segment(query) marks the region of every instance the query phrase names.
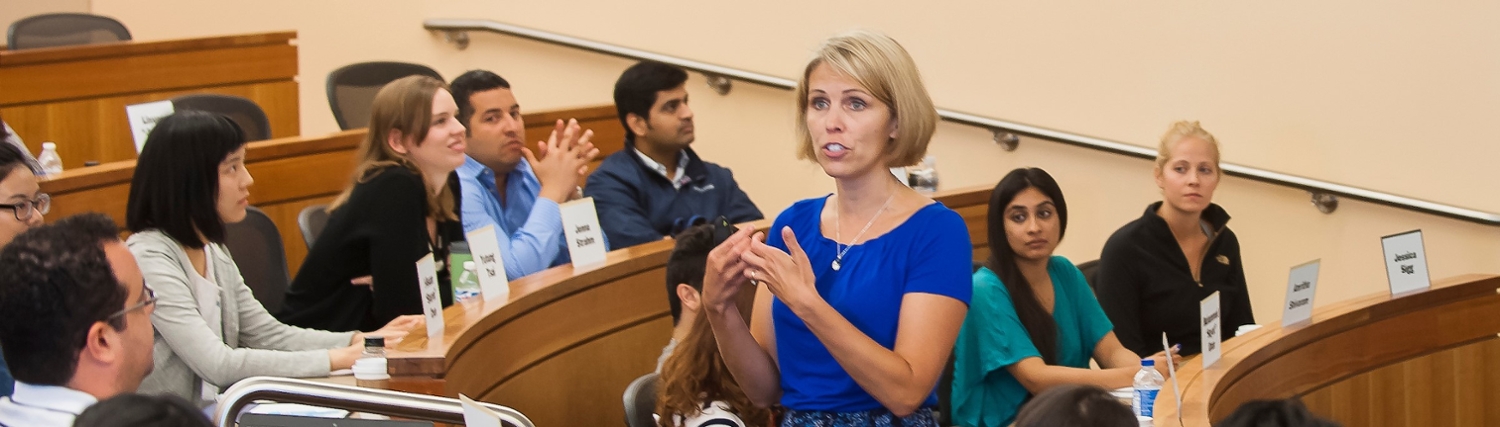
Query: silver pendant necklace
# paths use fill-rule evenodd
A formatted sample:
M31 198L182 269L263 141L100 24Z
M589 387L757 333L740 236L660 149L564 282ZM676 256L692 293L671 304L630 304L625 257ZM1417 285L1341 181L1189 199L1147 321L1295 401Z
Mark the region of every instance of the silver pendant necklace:
M857 244L861 236L872 226L874 222L889 205L894 198L895 193L892 193L887 199L882 206L856 235L847 246L840 242L841 238L841 220L838 207L835 207L836 249L836 259L832 262L831 266L834 271L841 271L842 259L853 246Z

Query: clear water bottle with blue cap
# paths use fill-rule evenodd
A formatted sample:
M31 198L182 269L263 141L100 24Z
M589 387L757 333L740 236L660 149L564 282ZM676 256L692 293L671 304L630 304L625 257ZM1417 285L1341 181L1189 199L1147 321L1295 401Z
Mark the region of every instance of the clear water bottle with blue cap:
M1135 374L1133 383L1134 395L1132 401L1132 409L1137 416L1154 417L1154 404L1157 396L1164 382L1164 378L1154 366L1154 360L1149 358L1141 361L1141 369Z

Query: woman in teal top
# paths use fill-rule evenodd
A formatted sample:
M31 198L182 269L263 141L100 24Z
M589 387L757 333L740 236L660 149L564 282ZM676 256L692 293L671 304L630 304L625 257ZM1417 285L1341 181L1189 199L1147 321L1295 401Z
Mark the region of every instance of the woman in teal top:
M1004 176L992 193L988 219L989 238L992 254L987 266L974 273L971 307L958 337L952 395L952 420L963 426L1008 426L1014 419L1020 407L1030 396L1061 384L1089 384L1107 388L1130 387L1141 363L1139 357L1121 345L1081 272L1066 258L1052 255L1064 234L1067 222L1066 202L1055 180L1041 168L1017 169ZM1162 375L1167 376L1164 352L1153 356ZM1090 358L1097 360L1102 370L1089 369Z

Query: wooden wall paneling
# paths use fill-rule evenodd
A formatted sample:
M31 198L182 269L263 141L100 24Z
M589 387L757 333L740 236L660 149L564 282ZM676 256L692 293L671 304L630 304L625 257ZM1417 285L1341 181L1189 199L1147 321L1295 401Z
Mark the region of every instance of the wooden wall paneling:
M1500 339L1492 339L1422 356L1351 377L1303 395L1303 401L1313 412L1346 425L1393 426L1477 426L1500 425L1500 411L1495 410L1495 402L1500 402L1500 363L1500 358L1493 357L1500 349Z
M24 140L30 152L40 153L42 142L56 142L66 170L79 168L89 161L103 163L135 159L137 156L124 106L147 102L170 99L181 95L206 92L242 96L256 101L267 114L274 139L295 136L301 131L297 108L298 90L296 81L271 82L197 89L144 93L105 98L73 100L11 107L0 109L0 113Z
M621 398L630 380L654 370L656 357L636 357L640 355L659 354L671 327L669 316L659 318L618 331L558 355L548 363L538 365L519 374L482 397L487 401L501 402L526 414L537 426L602 426L623 425L624 413Z
M188 93L220 93L247 97L261 106L271 123L273 139L300 133L297 73L297 47L290 43L296 32L275 33L152 42L132 42L7 52L0 52L0 113L34 153L40 151L41 142L56 141L66 169L77 168L89 161L105 163L136 158L134 146L123 106L166 99Z

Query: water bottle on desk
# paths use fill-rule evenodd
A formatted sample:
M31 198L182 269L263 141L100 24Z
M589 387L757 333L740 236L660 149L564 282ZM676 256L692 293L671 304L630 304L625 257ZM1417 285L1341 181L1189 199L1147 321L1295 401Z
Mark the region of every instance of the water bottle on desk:
M455 282L453 287L455 296L455 301L463 301L478 296L481 292L481 288L478 282L477 267L473 261L464 261L463 265L463 269L458 280Z
M924 194L929 194L937 191L939 182L938 175L935 166L935 156L926 156L920 165L908 168L908 183L910 187Z
M386 388L390 377L388 373L384 338L377 336L366 336L364 340L364 350L354 364L352 370L356 380L356 384L363 387L380 388Z
M56 144L52 142L44 142L42 151L37 158L38 162L42 169L45 176L49 177L53 177L62 173L63 171L62 161L56 151Z
M1141 361L1141 369L1134 377L1134 396L1132 402L1132 408L1136 416L1153 417L1155 400L1164 382L1164 378L1154 366L1154 360L1148 358Z

